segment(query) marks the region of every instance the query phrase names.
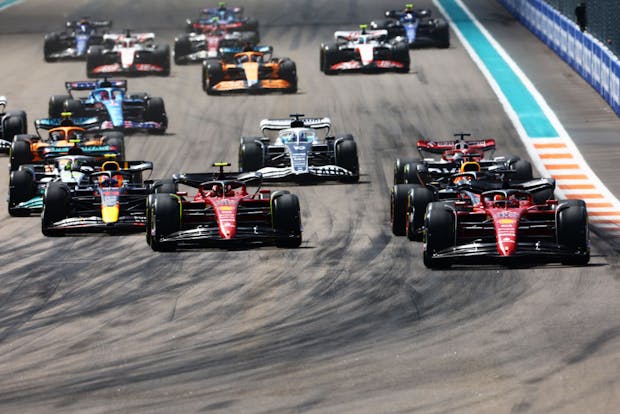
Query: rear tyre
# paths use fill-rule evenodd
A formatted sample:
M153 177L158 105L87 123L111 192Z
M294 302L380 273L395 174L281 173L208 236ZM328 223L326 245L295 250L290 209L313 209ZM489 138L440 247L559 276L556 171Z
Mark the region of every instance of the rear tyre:
M264 156L263 151L261 147L258 143L254 142L248 142L244 143L241 143L239 151L239 165L240 171L244 172L248 172L260 170L264 165Z
M427 206L434 201L434 195L432 191L421 185L415 185L408 191L407 212L407 226L406 233L409 240L414 241L422 241L424 218Z
M390 220L393 234L397 236L405 236L406 234L407 206L408 198L408 193L413 187L413 185L407 184L399 184L392 187L390 195Z
M276 241L277 247L292 248L300 247L302 241L301 226L301 218L299 201L296 195L292 194L282 194L272 198L272 221L274 230L285 235Z
M415 162L414 160L410 159L403 159L397 158L394 164L394 185L399 184L404 184L405 182L404 176L405 166L410 163Z
M31 147L29 137L28 135L16 135L11 145L10 154L10 171L14 171L18 170L19 166L30 163L32 160L32 155L30 147Z
M174 180L170 179L162 179L156 181L153 186L153 193L158 194L175 194L178 190L178 184Z
M26 116L25 112L21 111L15 112L7 113L2 121L2 136L5 140L9 141L13 141L15 136L22 134L26 134L27 130L27 123ZM5 149L1 152L7 152Z
M418 184L422 185L423 184L420 179L418 175L418 166L422 165L424 164L416 161L412 161L403 166L403 179L404 183L411 184Z
M427 207L425 219L423 258L424 265L428 268L434 269L450 267L451 263L448 259L443 259L433 258L433 254L448 248L454 245L455 229L455 217L445 202L432 202Z
M181 221L180 214L180 206L178 198L170 194L154 194L152 199L151 211L146 213L152 215L150 219L150 227L146 230L150 232L151 237L149 238L151 247L154 251L163 252L176 251L177 243L168 241L160 241L165 237L175 232L180 230L180 225Z
M84 115L84 109L82 104L79 100L73 99L67 99L64 103L64 110L65 112L69 112L71 113L73 117L80 117Z
M573 251L573 254L562 257L561 263L567 265L586 265L590 260L588 219L586 206L584 200L565 200L559 204L557 216L557 228L558 244Z
M52 56L52 55L60 50L62 46L60 44L60 38L58 33L50 33L45 35L44 40L44 60L47 62L54 62L58 60L58 59Z
M163 98L159 97L152 97L146 101L146 105L144 115L145 120L151 122L156 122L162 125L159 129L155 129L154 131L161 134L165 133L167 126L167 117Z
M65 184L61 182L52 182L47 187L43 197L44 205L42 215L42 234L49 237L54 236L60 236L64 235L64 231L56 229L50 229L49 226L69 216L71 203L71 193L69 187Z
M532 164L528 161L520 159L511 165L511 169L516 172L510 177L516 181L528 181L533 179Z
M335 149L335 157L336 165L350 171L353 175L343 177L342 182L359 182L359 166L356 142L352 140L345 140L337 143Z
M50 97L48 105L48 114L50 118L61 118L61 113L65 111L65 102L72 99L70 95L54 95Z
M105 47L101 46L92 46L87 50L86 61L86 73L88 77L97 77L98 75L95 71L97 67L101 66L104 62L103 52Z
M31 199L35 196L36 187L34 183L34 176L28 171L20 170L10 172L9 183L9 190L8 211L11 216L28 216L31 212L26 209L17 209L15 208L18 204Z
M184 34L174 39L174 60L175 64L180 65L184 65L188 63L185 57L191 53L191 43L187 34Z
M102 140L103 144L111 146L116 147L117 159L120 162L126 159L125 155L125 151L124 134L118 131L109 131L104 133L104 136Z

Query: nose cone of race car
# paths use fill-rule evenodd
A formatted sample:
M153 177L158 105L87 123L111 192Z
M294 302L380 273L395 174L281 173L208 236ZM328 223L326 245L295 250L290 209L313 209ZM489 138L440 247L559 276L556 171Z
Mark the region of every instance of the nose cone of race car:
M248 87L251 87L257 84L258 82L259 63L255 62L246 62L242 64L245 74Z
M114 223L118 222L119 214L119 210L118 206L102 206L102 221L107 224Z
M363 65L366 66L373 62L374 60L374 45L368 44L362 44L357 46L357 50L360 56L360 60L361 60Z
M496 237L496 242L497 250L500 256L511 256L515 253L517 246L517 237L519 222L519 216L501 217L501 213L499 217L495 217L494 222Z

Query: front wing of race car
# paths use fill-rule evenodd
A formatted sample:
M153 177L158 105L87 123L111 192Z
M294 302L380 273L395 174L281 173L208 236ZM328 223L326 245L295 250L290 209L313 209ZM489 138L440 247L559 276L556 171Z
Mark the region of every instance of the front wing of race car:
M258 225L248 226L238 225L236 229L235 237L231 239L224 239L220 236L218 226L199 227L191 229L183 230L173 233L161 239L160 242L173 242L190 245L194 244L219 244L223 243L227 244L244 243L273 243L289 237L294 238L296 236L280 232L269 226L263 225Z
M148 121L139 121L125 120L123 124L123 130L155 130L160 131L166 129L166 125L160 122ZM109 130L118 129L114 125L112 121L106 120L101 123L101 130Z
M167 71L163 66L150 63L136 63L125 68L121 63L110 63L97 66L92 69L92 73L96 75L114 75L118 74L123 75L156 74L163 74Z
M72 217L61 220L47 226L47 230L52 232L57 231L77 233L98 232L120 232L143 231L146 225L146 215L132 215L119 217L117 222L112 223L105 223L101 217L94 216L82 217Z
M225 80L214 85L212 89L216 92L224 93L225 92L249 92L272 91L287 91L294 87L291 83L283 79L262 79L257 81L241 80Z

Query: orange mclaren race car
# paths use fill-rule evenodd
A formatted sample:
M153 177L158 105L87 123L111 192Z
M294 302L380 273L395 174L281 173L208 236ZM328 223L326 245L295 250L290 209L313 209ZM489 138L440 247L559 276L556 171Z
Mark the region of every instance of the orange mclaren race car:
M272 48L264 46L234 54L231 58L222 60L218 59L208 59L203 62L202 77L203 90L210 95L231 92L250 92L259 93L269 91L280 91L286 93L297 93L297 78L295 62L288 58L271 58Z
M86 155L105 158L115 154L118 159L124 159L124 137L122 132L114 131L101 132L97 129L92 131L87 127L98 124L97 118L79 118L71 119L71 113L63 113L61 118L40 119L36 121L37 135L25 134L16 135L11 145L10 154L10 171L17 171L20 165L44 163L47 158L69 155ZM48 130L48 136L44 138L39 133L39 129Z

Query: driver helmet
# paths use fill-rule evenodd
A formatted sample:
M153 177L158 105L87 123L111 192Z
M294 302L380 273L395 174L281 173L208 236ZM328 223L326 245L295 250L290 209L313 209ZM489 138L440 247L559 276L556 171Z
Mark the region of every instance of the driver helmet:
M505 204L506 199L505 195L500 193L501 194L495 194L493 197L493 201L496 206L500 206Z
M408 13L412 13L414 11L412 3L408 3L406 4L405 5L404 12Z
M99 96L101 100L109 100L110 98L109 94L107 90L104 90L100 92Z
M217 184L213 184L211 189L211 193L213 197L214 196L218 197L222 195L221 186Z
M58 141L63 139L63 133L60 131L52 131L49 136L52 141Z
M460 172L480 172L480 164L476 162L471 161L467 161L462 164L460 168Z
M226 184L225 187L225 194L226 196L230 196L234 195L234 190L233 192L232 185L230 184Z

